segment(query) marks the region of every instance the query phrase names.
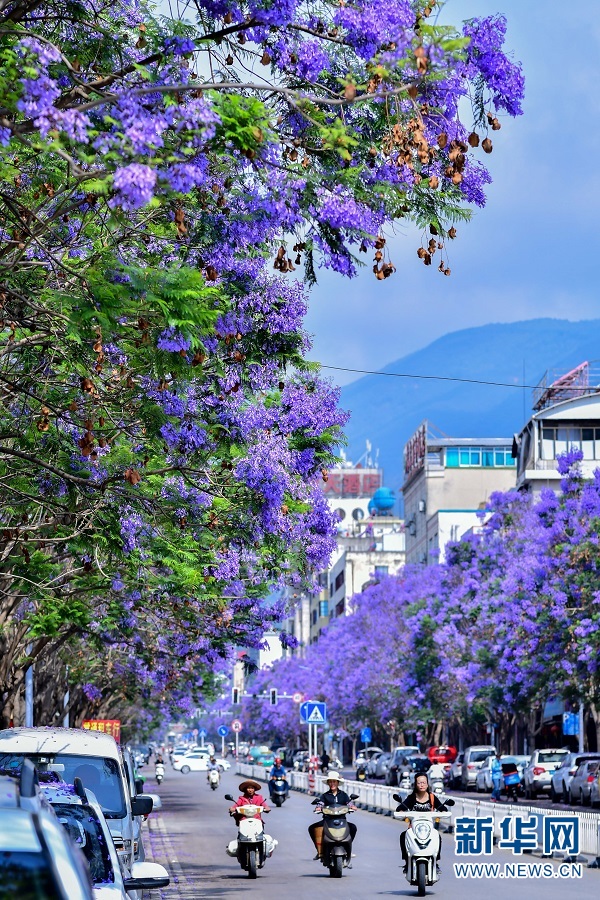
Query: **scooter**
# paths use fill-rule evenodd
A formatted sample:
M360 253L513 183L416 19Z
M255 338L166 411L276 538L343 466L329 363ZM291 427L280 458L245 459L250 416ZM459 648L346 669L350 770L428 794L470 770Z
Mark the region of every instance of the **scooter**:
M220 781L220 777L218 769L211 769L208 773L208 781L210 786L212 790L216 790L218 788Z
M438 796L444 793L444 770L442 766L434 763L431 767L428 773L431 791Z
M356 781L365 781L367 777L367 760L362 760L357 763L356 774Z
M349 826L346 818L353 810L347 806L322 806L321 811L323 818L320 853L322 864L329 869L330 877L341 878L343 872L344 862L350 863L351 859L352 841ZM349 796L351 800L357 799L359 795L353 794ZM320 800L316 799L312 804L316 806L320 805Z
M411 773L408 771L403 771L399 779L398 783L398 787L403 790L412 791L412 782Z
M155 768L155 777L156 781L159 786L164 778L165 771L164 764L160 763L156 763Z
M237 840L231 841L225 850L229 856L236 857L241 867L248 872L249 879L255 879L257 875L257 870L263 867L266 860L272 854L278 842L265 833L262 820L254 817L263 811L263 807L253 804L247 804L236 808L236 815L239 816ZM235 802L231 794L226 794L225 799Z
M437 858L440 846L440 839L439 834L435 826L441 818L448 818L452 815L447 809L430 812L420 812L407 810L400 795L394 793L393 798L400 804L394 814L395 819L409 821L411 826L406 832L406 848L408 860L406 878L409 884L417 887L417 893L419 897L425 896L427 887L433 886L439 879L439 874L437 870ZM443 801L445 807L456 805L453 799L447 798Z
M289 791L289 785L287 779L283 777L279 777L270 780L269 784L270 798L274 805L279 809L288 797Z

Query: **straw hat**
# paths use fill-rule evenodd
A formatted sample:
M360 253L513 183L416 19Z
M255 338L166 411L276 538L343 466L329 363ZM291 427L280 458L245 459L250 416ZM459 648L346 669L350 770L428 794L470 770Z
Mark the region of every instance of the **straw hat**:
M239 785L240 792L245 793L248 788L254 788L256 792L261 789L261 785L257 782L252 780L246 780Z

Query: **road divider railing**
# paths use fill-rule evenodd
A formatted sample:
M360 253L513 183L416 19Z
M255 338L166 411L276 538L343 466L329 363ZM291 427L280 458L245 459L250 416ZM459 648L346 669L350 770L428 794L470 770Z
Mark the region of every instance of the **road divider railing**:
M500 822L507 816L517 816L527 819L537 817L537 833L539 847L543 846L544 818L576 814L579 820L579 856L593 858L591 866L600 870L600 814L589 811L566 812L562 810L544 809L523 804L495 803L490 801L452 796L456 803L451 809L451 819L441 824L447 831L453 831L456 818L492 818L494 842L502 837ZM343 783L346 792L359 795L356 803L361 809L378 814L392 815L398 804L393 798L394 793L406 798L409 791L368 782L353 781L345 779ZM269 780L268 770L260 766L237 762L237 774L265 782ZM289 770L287 775L291 790L309 793L308 773ZM326 777L318 773L315 780L314 793L319 794L326 790ZM553 856L561 856L560 852L554 851ZM570 858L568 854L563 854L565 858Z

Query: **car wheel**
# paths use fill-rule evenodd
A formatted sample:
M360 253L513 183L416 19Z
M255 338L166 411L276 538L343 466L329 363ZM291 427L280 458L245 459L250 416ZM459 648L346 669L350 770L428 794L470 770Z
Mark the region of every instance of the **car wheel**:
M582 789L581 798L581 802L582 806L591 806L591 794L584 795Z
M559 796L555 791L553 783L551 783L550 792L550 799L552 803L554 803L558 802Z
M570 806L574 805L575 803L571 788L569 788L568 791L568 797L567 801Z
M562 803L566 805L567 805L569 801L567 789L563 782L562 795Z
M183 775L187 774L191 771L189 766L185 765L180 770Z

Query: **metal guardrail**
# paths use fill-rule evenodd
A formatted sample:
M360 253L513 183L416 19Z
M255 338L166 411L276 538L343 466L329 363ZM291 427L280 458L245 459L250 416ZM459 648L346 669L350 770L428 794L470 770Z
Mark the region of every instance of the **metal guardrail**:
M500 821L508 815L533 816L538 818L538 837L541 838L543 827L543 819L548 816L558 816L565 815L564 810L549 810L522 804L498 804L486 801L453 796L456 805L451 809L452 817L448 827L453 828L456 817L492 817L494 824L494 840L501 838ZM350 793L358 794L357 805L368 811L391 816L398 805L391 795L395 793L405 797L409 794L406 790L365 782L344 780L344 786ZM576 811L579 820L580 850L581 855L594 857L600 863L600 814L590 812ZM242 763L237 763L237 774L248 776L260 781L267 781L269 776L263 767ZM290 770L287 775L291 789L309 793L308 773ZM319 774L315 774L315 793L322 793L325 789L325 778Z

